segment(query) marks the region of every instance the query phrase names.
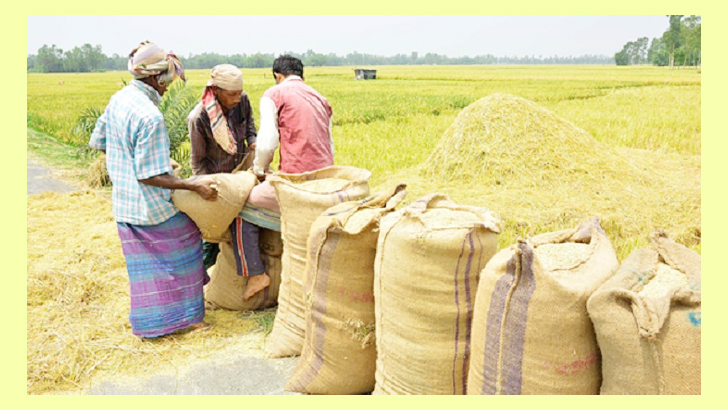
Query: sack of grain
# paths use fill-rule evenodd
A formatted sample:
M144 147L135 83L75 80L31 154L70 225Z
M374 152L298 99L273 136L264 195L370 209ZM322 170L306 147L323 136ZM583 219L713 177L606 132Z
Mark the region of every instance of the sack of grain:
M284 244L282 258L283 269L278 308L271 333L267 340L267 349L273 358L299 355L302 349L305 333L305 309L302 280L306 266L307 250L307 242L311 225L328 208L342 202L363 199L369 195L368 179L371 175L370 171L348 166L330 166L320 170L299 174L275 174L268 179L275 189L281 212L281 231Z
M405 195L404 184L361 201L346 202L327 209L312 225L308 243L309 257L304 279L304 292L307 302L305 340L300 358L285 388L288 391L315 394L369 394L374 388L375 380L376 352L374 334L374 299L373 294L374 264L380 219L394 209Z
M198 176L194 178L217 181L218 196L216 200L210 201L204 199L195 192L187 190L173 190L172 195L172 200L175 206L190 217L200 229L203 239L210 242L225 242L230 240L227 230L234 219L241 210L250 192L257 182L256 176L249 172L240 172L231 174L223 173Z
M624 395L647 394L701 394L701 258L699 254L669 239L664 232L656 232L650 239L655 249L636 249L625 259L616 275L599 288L589 300L587 306L593 322L602 356L602 375L601 394L620 394Z
M472 353L468 381L468 394L598 394L600 382L599 353L593 328L586 309L587 298L618 269L617 257L609 239L601 227L598 219L594 218L576 228L535 236L528 241L522 240L495 255L482 272L476 298L473 322Z
M273 306L277 303L281 278L281 272L282 268L280 256L267 253L267 249L277 247L276 242L280 244L280 237L276 238L274 234L267 234L264 238L261 234L261 254L266 272L270 276L271 282L269 287L253 296L250 300L244 301L242 297L247 285L248 278L237 274L237 267L232 244L226 242L220 243L220 250L216 263L209 271L210 281L204 288L205 299L209 307L240 311L247 311L258 310Z
M441 194L432 194L418 200L402 210L388 214L381 221L375 261L375 276L374 287L377 353L374 394L464 394L470 353L470 334L473 304L480 271L497 250L497 235L500 231L500 224L496 216L485 208L458 205Z

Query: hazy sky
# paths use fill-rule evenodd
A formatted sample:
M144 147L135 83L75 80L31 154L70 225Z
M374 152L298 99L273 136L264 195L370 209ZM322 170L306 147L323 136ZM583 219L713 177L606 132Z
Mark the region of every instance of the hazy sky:
M657 38L669 27L666 15L616 16L112 16L47 16L27 15L27 54L35 54L44 45L55 45L65 51L84 44L100 45L105 54L126 56L141 40L151 40L181 56L211 52L225 55L261 53L277 54L287 51L302 53L310 49L318 53L343 55L355 52L386 56L417 51L421 56L429 52L455 57L491 54L497 56L577 56L588 54L613 56L623 45L640 37Z

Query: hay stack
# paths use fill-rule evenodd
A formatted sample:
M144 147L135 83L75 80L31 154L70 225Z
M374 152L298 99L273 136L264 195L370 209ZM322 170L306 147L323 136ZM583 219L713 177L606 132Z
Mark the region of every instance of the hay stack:
M624 177L630 167L614 150L598 142L585 131L531 101L505 94L494 94L470 104L458 115L427 162L435 164L430 175L442 180L475 179L484 184L523 188L539 188L546 185L558 188L567 182L594 183L610 178Z
M507 94L494 94L476 101L461 111L446 132L429 158L417 167L404 170L384 180L381 186L397 182L407 183L411 198L434 191L447 193L453 200L463 203L487 207L501 214L505 229L499 238L499 247L503 248L515 242L518 237L527 237L544 232L567 229L594 215L599 216L621 259L637 246L656 228L666 229L679 242L699 251L700 243L700 159L641 150L620 148L598 142L584 130L531 101Z

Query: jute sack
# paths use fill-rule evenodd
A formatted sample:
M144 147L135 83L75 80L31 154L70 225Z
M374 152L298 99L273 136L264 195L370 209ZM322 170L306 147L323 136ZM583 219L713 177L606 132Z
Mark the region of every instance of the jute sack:
M217 181L218 196L216 200L210 201L204 199L195 192L187 190L173 190L172 195L172 201L179 209L190 217L200 229L203 239L210 242L225 242L230 240L228 229L231 223L241 210L251 190L257 183L257 177L252 172L239 172L231 174L223 173L197 176L196 178Z
M601 376L599 364L599 352L592 324L587 314L586 305L588 297L618 269L618 261L610 240L600 226L598 219L594 218L573 229L537 235L527 241L522 239L495 255L482 272L476 298L473 325L471 362L468 378L468 394L558 394L563 395L598 394Z
M320 170L299 174L275 174L268 179L275 190L281 213L281 229L283 244L281 285L279 297L279 305L271 333L267 340L267 350L272 357L282 357L300 355L305 335L305 309L302 280L306 266L307 250L307 241L311 224L328 208L342 202L363 199L369 195L368 179L372 175L368 170L347 166L330 166Z
M233 250L232 244L225 242L220 243L220 251L217 258L216 264L209 269L210 281L204 288L204 295L208 306L214 308L221 308L229 310L242 311L258 310L273 306L277 303L281 278L281 262L280 255L271 255L267 253L267 249L280 248L280 235L277 240L275 235L269 233L265 236L261 235L261 254L266 272L270 276L271 282L269 287L255 295L247 301L243 301L243 295L249 278L237 274L237 267Z
M497 235L500 231L500 224L496 216L486 209L455 204L442 194L432 194L418 200L400 211L391 213L382 219L376 252L374 287L377 355L374 394L464 394L469 360L471 325L474 299L480 271L497 250Z
M662 232L657 232L650 237L654 249L639 249L634 251L625 259L616 275L599 288L589 300L587 306L594 325L602 356L602 375L601 394L650 394L701 394L701 258L699 254L671 240Z
M362 201L346 202L330 208L317 218L311 228L308 244L309 257L304 278L304 292L307 301L305 339L301 356L285 388L288 391L315 394L368 394L374 389L376 360L373 284L374 276L374 264L380 219L394 209L405 196L404 185L399 186Z

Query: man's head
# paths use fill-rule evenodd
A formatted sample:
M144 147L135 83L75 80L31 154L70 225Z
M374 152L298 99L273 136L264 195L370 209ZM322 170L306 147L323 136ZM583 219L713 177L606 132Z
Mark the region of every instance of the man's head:
M282 80L291 75L296 75L303 78L303 63L298 59L289 55L281 55L274 61L272 69L276 83L280 83Z
M178 77L185 81L184 69L179 59L172 53L165 52L160 46L148 41L144 41L137 46L129 55L128 66L128 71L133 75L135 79L143 81L154 88L161 96L166 92L168 86Z
M227 109L235 107L240 101L243 88L243 81L241 71L233 65L229 64L223 64L213 67L210 74L211 78L209 84L216 98L221 105Z

